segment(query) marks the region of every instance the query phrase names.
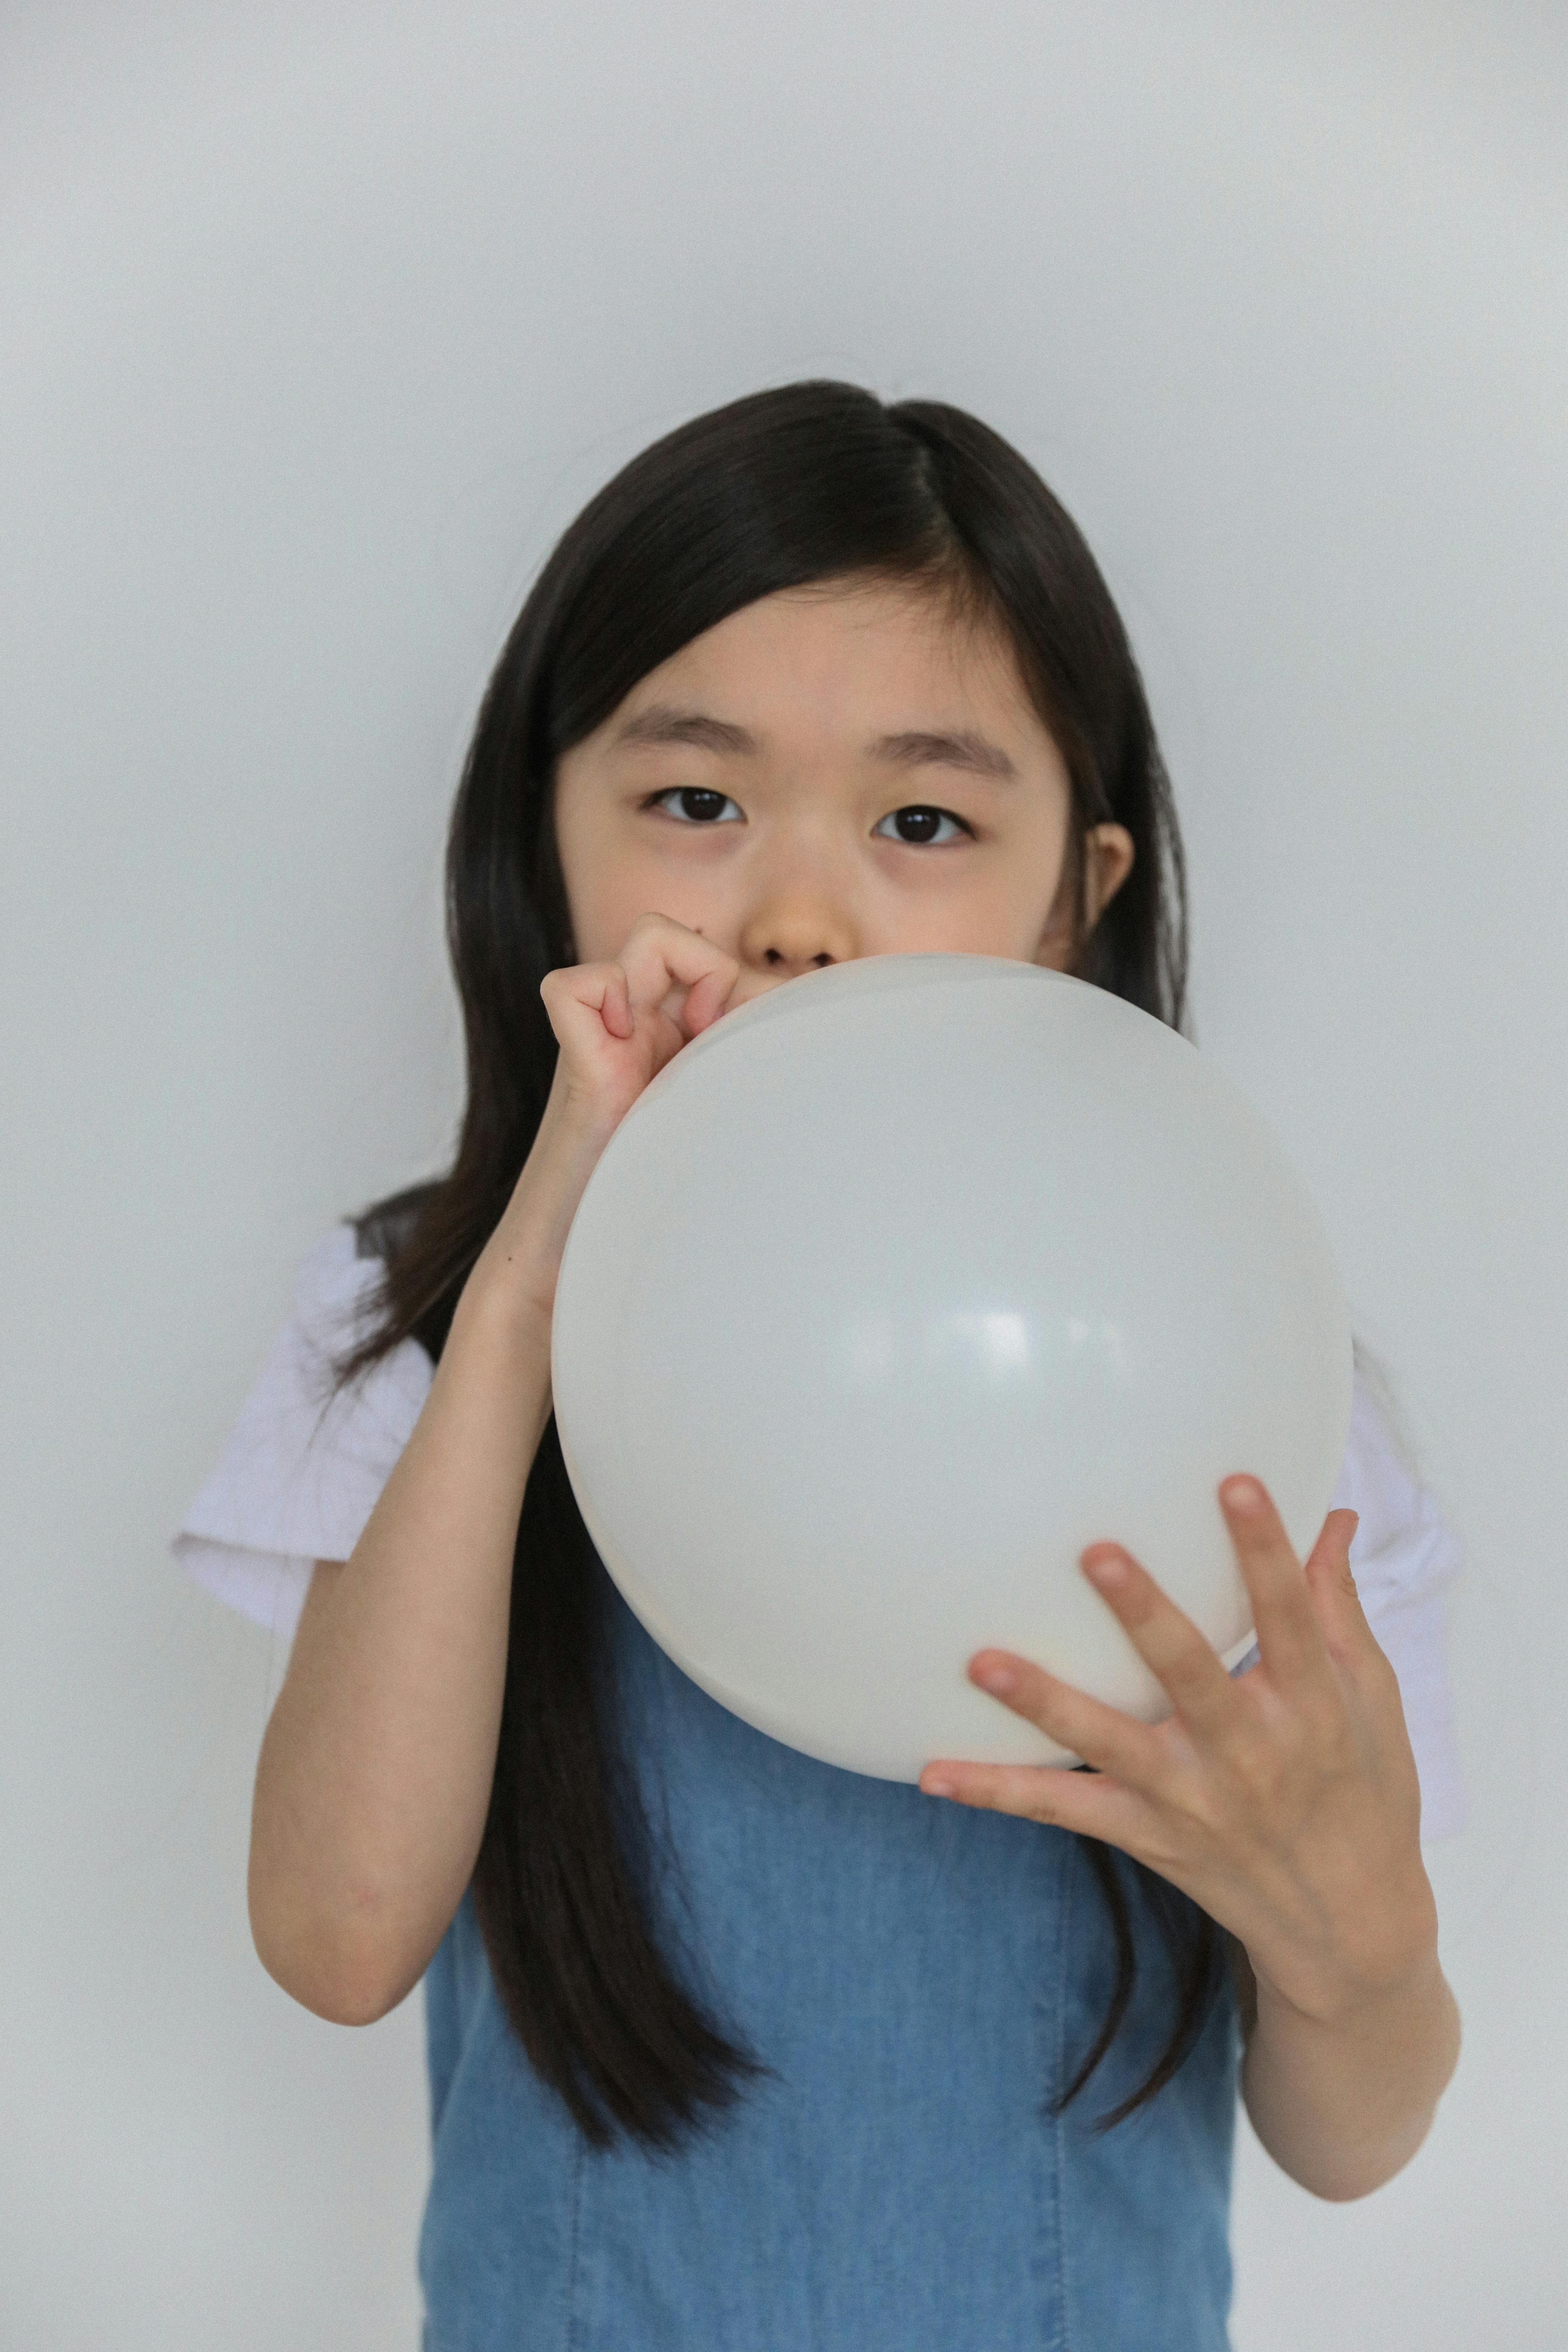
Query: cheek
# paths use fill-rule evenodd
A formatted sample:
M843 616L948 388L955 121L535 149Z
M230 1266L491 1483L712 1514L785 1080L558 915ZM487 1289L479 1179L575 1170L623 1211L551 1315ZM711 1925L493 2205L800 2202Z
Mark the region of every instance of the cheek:
M727 899L722 886L703 877L700 859L660 856L658 839L639 829L635 812L632 819L617 826L584 826L559 845L579 963L617 961L635 923L646 914L658 913L692 929L716 930L722 927Z
M600 808L591 793L588 781L564 772L557 782L554 809L555 840L578 962L600 962L616 957L637 914L647 911L640 901L645 887L641 879L646 863L636 842L624 827L618 835L608 812Z

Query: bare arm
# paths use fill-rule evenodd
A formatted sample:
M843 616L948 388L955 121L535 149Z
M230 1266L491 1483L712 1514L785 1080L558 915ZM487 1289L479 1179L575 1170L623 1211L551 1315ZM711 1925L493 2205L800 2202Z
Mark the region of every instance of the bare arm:
M318 1563L261 1751L254 1800L248 1890L253 1937L268 1971L303 2005L339 2022L366 2022L396 2005L418 1980L458 1906L479 1850L493 1776L504 1680L513 1555L526 1482L550 1413L550 1312L531 1292L530 1252L549 1226L552 1203L538 1186L518 1193L510 1234L499 1229L464 1288L426 1405L349 1561Z
M1431 2127L1437 2104L1458 2064L1461 2029L1458 2005L1437 1963L1436 1943L1407 1981L1330 2020L1313 2019L1258 1983L1243 1951L1237 1965L1239 1982L1250 1988L1250 2003L1243 2001L1244 2030L1252 2011L1242 2072L1243 2100L1260 2142L1289 2176L1321 2198L1340 2202L1360 2198L1385 2183L1415 2156Z
M1097 1769L1085 1776L1051 1767L994 1767L933 1759L921 1785L1104 1840L1178 1885L1226 1933L1247 2042L1241 2092L1258 2137L1283 2169L1316 2195L1339 2201L1363 2196L1392 2177L1418 2149L1459 2055L1460 2016L1437 1962L1437 1909L1419 1851L1420 1786L1394 1671L1368 1626L1348 1556L1358 1514L1332 1509L1308 1559L1299 1560L1272 1499L1258 1481L1234 1476L1216 1488L1252 1603L1262 1663L1234 1678L1205 1636L1124 1547L1096 1543L1079 1557L1138 1653L1173 1701L1163 1722L1148 1727L1008 1652L977 1653L970 1676L986 1688L993 1664L1010 1674L1005 1703Z
M253 1939L268 1972L301 2004L334 2022L367 2023L397 2005L419 1980L456 1911L479 1853L494 1775L505 1679L513 1560L526 1485L550 1412L550 1340L556 1275L576 1204L612 1131L658 1068L725 1008L740 967L708 941L660 915L640 917L617 962L569 967L548 974L541 991L561 1046L549 1104L512 1198L465 1286L423 1411L348 1561L318 1562L260 1753L253 1807L248 1889Z

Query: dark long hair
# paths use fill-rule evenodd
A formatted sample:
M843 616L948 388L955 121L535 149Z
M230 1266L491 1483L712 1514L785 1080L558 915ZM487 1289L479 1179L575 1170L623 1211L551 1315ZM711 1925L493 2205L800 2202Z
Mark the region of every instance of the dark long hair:
M467 1031L468 1095L454 1160L447 1174L371 1205L354 1219L362 1253L383 1260L372 1334L336 1368L346 1382L409 1336L438 1360L462 1286L506 1207L544 1113L559 1049L539 992L547 972L576 961L551 808L556 764L653 668L732 613L772 593L831 580L873 578L926 585L1001 628L1071 778L1068 863L1075 971L1184 1033L1187 917L1184 857L1170 789L1132 651L1110 593L1079 530L1033 468L995 433L957 408L919 400L888 404L849 384L807 381L746 397L677 429L634 459L586 507L545 562L490 677L456 799L447 856L447 932ZM743 2081L773 2071L719 2034L673 1979L639 1898L637 1870L647 1828L615 1736L599 1567L566 1475L552 1417L528 1478L515 1551L506 1677L492 1795L472 1883L475 1909L499 1994L524 2051L597 2148L625 2131L662 2150L741 2097ZM1139 1957L1133 1923L1152 1923L1172 1962L1175 2011L1164 2052L1138 2091L1097 2124L1106 2130L1158 2092L1191 2053L1222 1986L1224 1943L1214 1920L1167 1880L1095 1840L1083 1839L1114 1925L1118 1968L1099 2035L1052 2113L1076 2098L1109 2048L1131 2002ZM1105 821L1127 827L1137 851L1130 875L1087 937L1081 919L1087 832Z

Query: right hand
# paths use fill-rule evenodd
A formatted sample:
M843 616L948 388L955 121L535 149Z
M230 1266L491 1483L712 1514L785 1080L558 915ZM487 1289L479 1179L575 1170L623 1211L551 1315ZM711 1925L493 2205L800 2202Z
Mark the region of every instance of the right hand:
M469 1278L471 1284L486 1265L512 1288L521 1281L526 1301L552 1314L556 1276L566 1235L592 1170L623 1116L657 1074L689 1041L727 1012L742 967L702 936L663 915L647 913L637 918L617 961L558 968L546 975L540 991L561 1048L545 1114L507 1210Z
M603 1128L605 1139L646 1086L680 1049L726 1011L740 972L740 964L700 934L660 914L639 916L617 961L556 969L546 975L540 991L561 1047L552 1100L561 1092L565 1108L589 1128Z

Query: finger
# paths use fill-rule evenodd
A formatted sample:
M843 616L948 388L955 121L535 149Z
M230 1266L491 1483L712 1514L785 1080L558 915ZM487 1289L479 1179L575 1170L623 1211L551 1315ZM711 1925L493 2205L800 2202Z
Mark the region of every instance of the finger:
M1135 1559L1119 1546L1093 1546L1081 1556L1083 1569L1118 1618L1137 1652L1170 1696L1180 1717L1195 1734L1215 1738L1236 1723L1245 1704L1211 1643Z
M621 966L611 961L595 964L558 968L546 974L539 990L560 1043L566 1044L568 1034L586 1045L594 1042L601 1026L624 1043L636 1032L628 998L626 977ZM598 1015L597 1021L583 1026L583 1015Z
M1218 1494L1253 1607L1255 1631L1262 1664L1281 1690L1327 1684L1332 1679L1326 1646L1305 1575L1267 1488L1252 1478L1237 1476L1223 1483Z
M649 914L637 919L619 959L626 975L631 1005L635 1011L663 1007L673 988L685 988L684 1024L692 1034L710 1022L731 992L740 971L739 963L697 932L660 915ZM671 1018L681 1018L671 1007Z
M1350 1549L1359 1525L1359 1514L1345 1507L1330 1513L1303 1571L1330 1655L1344 1663L1379 1645L1368 1620L1350 1559Z
M610 966L606 977L605 992L600 1008L605 1025L614 1035L624 1042L635 1034L635 1022L631 1012L626 975L619 964Z
M1030 1767L987 1766L958 1760L938 1759L926 1766L919 1783L923 1793L943 1796L974 1808L1003 1812L1090 1836L1137 1855L1150 1846L1151 1813L1142 1799L1111 1780L1061 1766Z
M1113 1775L1123 1786L1154 1794L1170 1774L1167 1748L1158 1731L1052 1675L1032 1662L1004 1651L979 1653L970 1664L971 1678L1011 1710L1033 1723L1058 1744L1101 1773Z
M1350 1548L1360 1522L1358 1513L1343 1508L1330 1513L1305 1569L1327 1650L1342 1685L1347 1677L1393 1742L1395 1753L1410 1750L1403 1694L1397 1674L1368 1618L1350 1559Z

